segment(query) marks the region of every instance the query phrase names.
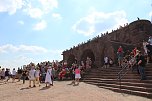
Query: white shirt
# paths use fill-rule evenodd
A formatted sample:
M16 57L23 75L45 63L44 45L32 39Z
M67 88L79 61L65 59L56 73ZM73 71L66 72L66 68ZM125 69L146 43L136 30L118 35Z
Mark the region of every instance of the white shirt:
M40 73L40 70L36 70L35 73L35 77L39 77Z
M149 38L148 42L149 42L151 46L152 44L152 38Z
M12 73L12 75L16 75L16 70L13 70Z
M35 69L31 69L29 72L29 78L30 80L34 80L35 78Z
M143 46L146 47L147 43L148 42L143 42Z
M105 63L108 63L108 57L105 57L104 60Z

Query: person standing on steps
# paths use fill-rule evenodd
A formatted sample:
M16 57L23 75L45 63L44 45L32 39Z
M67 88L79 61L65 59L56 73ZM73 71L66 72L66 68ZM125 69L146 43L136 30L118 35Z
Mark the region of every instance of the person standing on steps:
M105 56L104 59L104 67L107 68L108 66L109 60L107 56Z
M148 41L147 43L144 39L143 42L144 55L147 55L147 51L148 51L146 46L148 45Z
M122 46L119 46L118 50L117 51L118 63L119 67L123 66L122 65L123 55L123 51Z
M112 67L113 66L113 62L112 58L109 58L109 67Z
M145 69L146 62L145 57L141 54L143 53L139 52L139 57L138 66L139 72L141 76L141 80L146 80Z

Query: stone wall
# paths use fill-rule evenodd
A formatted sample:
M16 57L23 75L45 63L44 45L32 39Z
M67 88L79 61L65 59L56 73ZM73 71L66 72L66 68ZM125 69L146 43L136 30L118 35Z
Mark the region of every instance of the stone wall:
M148 40L148 38L151 34L152 36L152 25L150 21L146 20L138 20L128 24L130 25L125 25L125 26L111 32L112 33L108 33L105 35L100 36L102 37L96 36L98 37L91 39L93 40L88 40L88 42L81 44L63 52L63 60L67 60L70 66L73 61L75 61L72 59L76 58L78 61L78 63L83 60L84 62L87 56L91 58L93 62L93 64L99 67L103 65L103 59L105 55L112 58L115 62L116 58L116 52L119 46L121 45L124 49L126 52L126 50L130 50L135 46L139 46L141 47L143 39L144 40Z

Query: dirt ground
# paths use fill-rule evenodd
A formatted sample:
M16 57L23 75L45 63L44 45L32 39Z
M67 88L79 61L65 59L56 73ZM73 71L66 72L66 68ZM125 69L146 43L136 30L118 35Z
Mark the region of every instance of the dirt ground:
M77 86L70 85L71 81L56 81L54 82L54 86L48 87L46 89L45 84L41 84L41 85L39 88L38 86L35 88L29 88L28 86L28 82L27 80L25 84L22 84L22 81L14 83L11 83L11 80L9 83L5 84L0 81L0 101L152 101L151 99L143 98L144 97L135 96L124 94L118 93L108 90L100 88L97 87L97 86L86 84L82 82Z

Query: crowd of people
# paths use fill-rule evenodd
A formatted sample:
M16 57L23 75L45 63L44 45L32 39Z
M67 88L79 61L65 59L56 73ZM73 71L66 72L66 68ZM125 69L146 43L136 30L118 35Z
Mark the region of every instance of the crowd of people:
M18 70L15 70L15 68L13 68L12 72L7 68L5 69L0 67L0 80L7 84L8 80L12 79L12 83L14 83L17 78L19 83L21 79L22 80L24 85L26 80L29 80L29 87L32 87L41 86L41 83L45 83L46 85L46 87L51 86L53 86L53 81L55 80L59 80L70 79L72 80L72 84L77 85L79 85L79 79L83 77L84 71L90 68L91 68L91 60L88 56L85 63L82 60L81 62L78 66L78 64L79 63L75 62L68 67L67 62L67 61L60 62L52 60L54 61L52 62L48 61L35 64L31 62L30 64L26 65L25 64L22 68L18 68ZM32 84L33 82L33 86Z
M23 85L27 79L28 81L29 79L29 87L32 87L31 82L33 82L33 87L40 86L41 86L41 83L45 83L47 88L48 84L49 86L53 86L53 82L54 80L58 80L71 79L73 84L79 85L79 81L83 76L84 72L88 72L86 71L91 69L92 63L91 58L87 57L86 60L87 61L81 61L79 65L77 62L77 61L72 64L69 66L67 63L67 61L58 62L53 60L53 62L48 61L35 64L31 62L30 64L26 65L25 64L22 68L18 68L18 70L13 69L12 72L11 72L9 68L3 69L5 68L0 67L0 80L4 82L5 83L7 83L10 78L12 78L12 83L14 83L17 78L19 83L20 80L23 80ZM141 76L141 80L145 80L146 79L145 70L144 72L145 65L149 63L152 58L152 36L151 38L150 36L148 41L144 41L143 39L143 47L139 49L136 47L131 51L127 50L129 51L124 52L123 47L121 46L118 48L117 52L118 66L123 68L124 66L125 65L126 65L134 71L136 69ZM104 67L107 68L110 66L114 65L114 61L110 58L106 56L104 58L104 63L105 63ZM142 53L142 48L145 51L143 52Z
M125 53L124 51L122 47L123 46L119 46L118 50L117 51L117 56L118 66L122 68L127 66L127 67L132 69L132 71L137 70L138 74L142 75L141 76L141 80L145 80L146 79L145 68L146 64L150 63L152 60L152 37L150 36L148 40L148 41L143 40L143 44L141 45L144 45L139 47L141 48L134 47L134 49L130 51L128 49ZM113 63L113 61L109 58L106 56L104 58L104 67L107 68L110 64L110 67Z

